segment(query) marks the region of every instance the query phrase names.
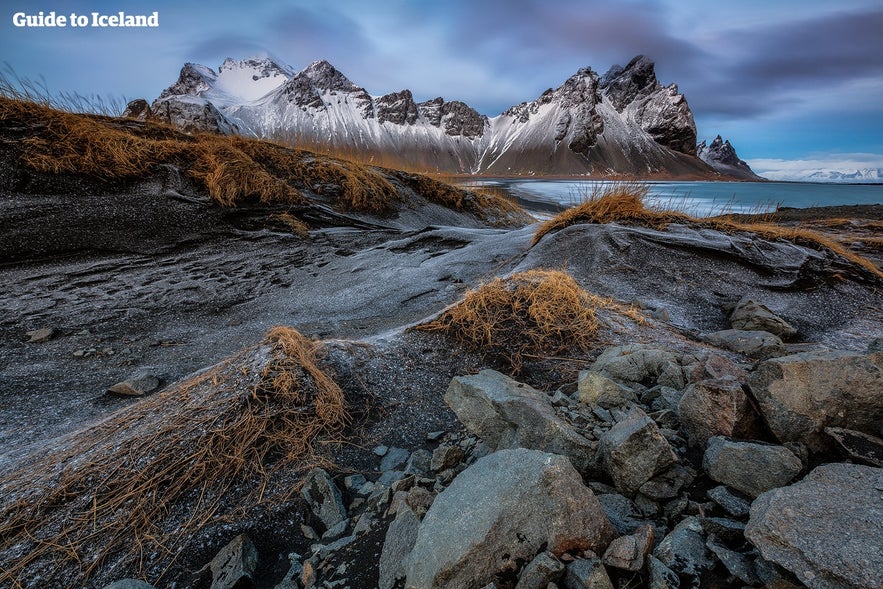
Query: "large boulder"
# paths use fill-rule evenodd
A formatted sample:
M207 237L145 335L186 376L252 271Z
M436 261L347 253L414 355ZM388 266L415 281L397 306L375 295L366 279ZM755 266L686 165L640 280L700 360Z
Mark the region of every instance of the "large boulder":
M597 499L565 457L528 449L511 449L496 452L480 459L456 477L449 487L438 495L420 525L414 547L405 562L406 587L417 589L441 588L452 589L474 589L490 583L500 571L514 569L516 561L529 562L544 549L557 556L569 551L591 550L602 553L615 533Z
M681 390L691 382L730 376L742 381L746 376L745 371L733 362L718 354L711 353L707 350L699 350L694 353L677 353L645 344L630 344L606 348L590 367L590 371L595 372L619 382L628 384L659 385Z
M718 436L710 439L703 458L703 467L712 479L748 495L754 497L767 490L788 484L802 469L802 462L786 447L769 444L733 440Z
M301 495L307 502L314 515L320 519L326 529L330 529L347 519L347 511L342 499L340 491L328 473L322 469L317 467L308 473L301 491Z
M678 405L678 412L683 429L687 432L692 442L701 447L705 445L709 438L718 435L749 439L759 437L761 430L758 416L750 400L744 391L740 382L730 376L720 379L703 381L688 386Z
M765 331L773 334L783 339L793 338L797 333L797 329L771 311L768 307L749 298L745 297L736 304L730 315L730 323L733 329L749 331Z
M567 456L575 467L583 474L590 474L594 469L595 444L578 433L556 414L548 396L544 393L493 370L484 370L477 374L453 378L445 395L445 400L468 430L478 436L493 450L516 448L534 449Z
M730 329L715 332L705 335L703 339L712 345L756 358L767 358L785 355L785 345L777 335L764 331L753 331Z
M758 497L752 505L745 536L760 552L764 558L790 571L811 589L830 589L883 587L883 469L853 464L838 463L820 466L795 485L769 491Z
M602 436L599 451L599 455L604 468L613 481L618 491L627 496L634 496L642 485L677 461L677 457L653 420L638 408L634 408L624 419L618 422Z
M879 435L883 416L883 352L867 355L849 351L815 351L799 353L762 362L752 375L749 382L760 409L773 434L782 442L800 441L817 451L831 447L831 440L823 431L825 427L841 427Z

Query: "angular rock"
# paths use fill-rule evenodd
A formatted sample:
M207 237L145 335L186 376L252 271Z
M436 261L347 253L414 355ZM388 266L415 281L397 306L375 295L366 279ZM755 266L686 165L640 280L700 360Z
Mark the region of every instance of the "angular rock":
M715 517L698 517L699 521L705 533L710 537L713 535L726 542L741 543L744 539L745 524L731 519Z
M585 487L580 476L566 458L534 450L513 449L499 451L478 460L454 479L450 486L438 495L420 525L415 545L405 564L407 586L415 589L480 587L494 580L495 575L518 560L529 561L543 548L558 556L568 551L605 548L614 535L613 529L591 490Z
M723 508L726 512L735 517L740 517L747 516L749 512L751 503L741 497L734 494L724 486L719 486L706 491L709 498Z
M405 472L408 474L413 474L421 476L425 476L430 472L432 455L428 450L422 449L418 449L411 453L411 456L409 457L405 467Z
M701 525L697 519L691 516L681 521L659 544L654 552L654 556L665 566L675 572L697 577L705 569L711 569L714 565L714 561L706 547L706 543Z
M646 557L653 550L654 528L648 524L644 524L633 535L621 536L613 540L605 552L602 559L603 563L609 566L634 572L641 571L644 567Z
M405 464L408 459L410 454L408 450L401 448L394 447L388 449L388 451L382 458L379 468L379 470L383 472L397 469L399 467Z
M642 485L639 489L640 494L654 501L664 501L676 497L685 486L689 486L696 478L696 472L691 468L678 464L674 464L670 468L651 479Z
M306 500L311 510L322 522L327 529L332 527L347 519L347 512L339 490L327 472L320 468L315 468L308 473L300 495Z
M752 563L748 556L730 549L713 536L709 536L706 545L724 565L730 574L748 585L754 585L759 583Z
M546 589L547 585L560 579L565 570L565 566L549 552L542 552L526 565L520 576L514 589Z
M754 439L760 437L762 431L759 418L750 400L742 388L742 384L730 376L719 379L702 381L688 386L678 405L678 412L682 426L689 436L692 443L700 447L704 447L709 438L720 435L746 439Z
M465 458L465 453L458 445L450 444L442 444L433 451L432 457L430 463L430 470L437 472L453 468L462 462Z
M147 372L140 372L127 379L108 387L107 392L124 396L142 396L150 393L159 388L160 381L154 374Z
M587 405L594 404L604 408L616 407L624 405L629 402L634 402L636 398L632 390L615 382L609 378L597 372L585 370L579 373L577 394L579 402Z
M686 383L685 377L677 355L669 351L642 344L627 345L607 348L596 360L589 370L619 381L629 383L652 383L679 389L683 389Z
M765 492L753 502L745 536L760 552L764 558L777 564L794 574L811 589L883 587L883 498L883 469L861 465L838 463L819 466L797 484Z
M379 589L392 589L398 579L404 578L404 572L403 561L413 547L417 537L417 533L420 522L419 518L409 507L399 507L396 517L390 524L386 534L379 561L379 576L378 585Z
M42 328L40 329L34 330L26 332L26 335L29 336L28 343L43 343L51 339L56 334L56 330L53 328Z
M606 471L613 481L618 491L627 496L633 496L643 484L675 462L677 458L666 440L661 434L658 427L646 414L636 408L604 434L600 440L599 455Z
M822 432L825 427L841 427L878 435L883 416L883 352L869 355L846 351L816 351L799 353L762 362L750 378L749 383L762 413L772 432L782 442L797 441L805 443L812 451L832 449L832 440Z
M860 432L842 428L836 428L826 427L824 432L832 437L841 450L852 460L872 466L883 467L883 439Z
M492 370L485 370L475 375L454 377L451 382L444 399L468 430L482 439L493 450L523 447L567 456L580 473L587 474L594 472L595 444L579 434L557 415L546 394Z
M744 296L735 306L730 315L730 323L733 329L748 331L766 331L787 340L794 337L797 333L797 329L771 311L768 307Z
M703 467L712 479L737 490L751 497L756 497L764 491L788 484L802 469L802 462L786 447L762 443L736 441L718 436L710 439L703 458Z
M648 555L648 570L649 576L648 585L649 589L678 589L680 586L680 579L677 574L666 566L658 559L652 555Z
M750 331L733 329L710 333L704 336L705 341L717 347L740 353L753 358L770 358L785 355L786 351L785 345L779 337L767 331Z
M613 589L613 585L603 564L599 558L591 558L587 559L577 559L572 562L567 564L563 583L564 589Z
M245 535L239 535L223 548L206 567L211 574L211 584L210 589L236 589L243 586L250 586L258 561L258 553L252 541Z
M628 535L636 532L639 527L644 524L643 514L633 501L624 496L617 493L604 493L597 497L608 518L615 529L618 535Z
M103 587L103 589L155 589L154 586L144 581L132 579L124 579L115 581Z

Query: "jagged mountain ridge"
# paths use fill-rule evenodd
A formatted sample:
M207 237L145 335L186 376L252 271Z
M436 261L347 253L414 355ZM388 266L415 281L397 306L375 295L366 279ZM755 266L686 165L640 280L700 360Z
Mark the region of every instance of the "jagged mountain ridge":
M697 146L697 156L716 170L727 175L750 180L757 180L762 179L755 174L747 163L739 158L735 150L728 140L724 140L718 134L709 146L704 140Z
M325 61L314 62L299 73L268 58L252 58L240 61L227 59L217 72L203 65L185 63L178 80L163 92L151 107L151 113L179 127L286 139L302 143L321 143L334 149L395 154L410 165L447 172L501 175L610 175L718 177L717 171L696 157L696 128L689 106L675 84L664 86L656 79L654 62L640 55L624 67L614 66L601 77L590 68L582 68L556 89L549 89L536 99L513 106L492 119L461 102L439 98L417 103L409 89L374 97Z

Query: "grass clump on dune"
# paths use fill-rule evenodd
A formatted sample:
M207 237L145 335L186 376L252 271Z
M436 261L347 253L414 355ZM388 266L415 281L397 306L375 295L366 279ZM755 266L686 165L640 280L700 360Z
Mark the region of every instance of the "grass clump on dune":
M588 352L601 325L596 313L599 308L612 309L626 314L639 321L637 313L609 299L594 295L581 288L571 276L559 270L537 269L499 278L468 292L462 300L443 312L441 316L431 322L418 326L416 330L441 332L454 338L462 344L487 358L497 359L518 374L526 360L548 357L567 351Z
M725 215L715 217L699 218L679 212L648 207L645 202L649 187L643 184L624 182L595 187L590 195L576 206L562 212L539 226L533 237L533 245L537 244L544 236L572 225L587 223L595 224L618 223L643 226L663 231L670 223L679 223L716 230L731 234L741 232L751 233L768 240L783 240L816 250L827 250L863 268L878 278L883 278L883 271L868 259L851 251L836 241L816 231L804 228L783 226L769 221L739 222Z
M171 566L193 534L209 524L244 511L270 498L273 480L283 471L298 473L322 461L313 451L315 441L338 435L349 419L342 390L318 364L319 345L288 327L271 328L260 347L245 352L203 374L116 413L104 421L62 441L61 448L37 457L0 481L0 586L16 586L20 580L40 574L47 586L82 586L98 570L157 571ZM283 484L284 493L291 494L295 486Z

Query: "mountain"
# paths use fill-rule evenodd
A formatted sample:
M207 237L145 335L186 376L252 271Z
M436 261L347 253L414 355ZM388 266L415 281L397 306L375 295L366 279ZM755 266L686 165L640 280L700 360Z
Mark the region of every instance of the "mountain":
M199 64L185 64L177 81L162 92L150 107L149 114L188 130L199 129L274 138L309 146L320 145L337 151L393 154L399 164L454 173L479 173L495 175L601 175L720 177L720 173L697 157L696 128L689 106L675 84L664 86L656 79L654 62L640 55L624 66L614 66L601 77L590 68L582 68L556 89L549 89L534 100L518 104L489 119L461 101L439 98L417 103L408 88L376 97L357 85L326 61L315 62L298 72L269 58L227 59L217 71Z
M771 170L764 172L764 176L772 180L785 181L833 183L883 183L883 168L873 167L871 168L849 169L842 168L834 169L818 168Z
M697 146L697 156L720 173L748 180L761 180L762 178L754 173L746 162L740 159L728 140L724 141L718 134L709 146L704 140Z

